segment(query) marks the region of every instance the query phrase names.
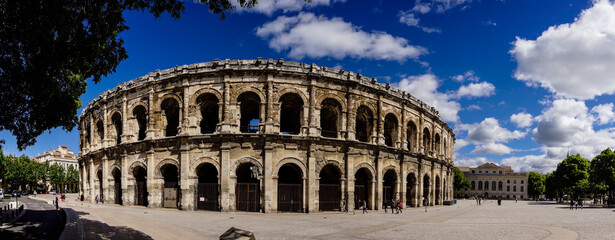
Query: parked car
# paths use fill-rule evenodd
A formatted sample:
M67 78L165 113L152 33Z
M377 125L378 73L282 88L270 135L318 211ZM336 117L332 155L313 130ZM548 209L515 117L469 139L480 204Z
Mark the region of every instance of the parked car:
M12 196L15 197L20 197L21 196L21 192L19 190L15 190L12 192Z
M22 193L22 196L27 196L29 194L27 190L23 190L25 191L22 191L21 195Z

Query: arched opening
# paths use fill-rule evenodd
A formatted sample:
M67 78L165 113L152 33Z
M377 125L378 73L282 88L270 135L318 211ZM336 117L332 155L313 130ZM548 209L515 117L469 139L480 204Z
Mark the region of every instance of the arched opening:
M482 181L478 181L478 190L483 190L483 182Z
M431 205L429 204L430 198L429 200L430 194L430 177L426 174L423 179L423 205L426 206Z
M179 178L179 174L178 167L173 164L166 164L160 167L160 171L164 181L163 198L163 207L170 208L178 208L178 199L179 191L178 193L179 186L178 182Z
M89 124L86 124L85 127L85 143L86 143L85 145L89 147L91 143L91 128Z
M161 107L164 115L162 115L166 118L165 135L167 137L171 136L175 136L178 134L179 122L179 103L175 99L171 98L167 98L162 102Z
M371 110L367 107L361 104L357 110L355 126L355 135L357 140L363 142L368 142L370 141L373 129L373 114Z
M445 137L443 140L443 153L442 153L445 160L448 156L447 140Z
M299 134L301 129L301 124L303 108L304 103L302 99L298 95L294 93L288 93L283 95L280 99L280 132L288 134Z
M96 126L97 130L97 134L99 138L99 144L102 144L104 139L104 125L102 121L103 120L99 120L98 122L97 120Z
M407 183L406 188L406 200L407 206L415 207L417 206L416 199L416 188L415 190L416 183L416 179L415 175L413 173L409 174L408 174L406 182Z
M133 175L135 179L136 183L135 188L135 201L136 205L145 206L149 205L148 204L147 195L148 197L147 188L147 174L146 169L140 166L138 166L133 169Z
M218 172L216 168L213 164L209 163L200 164L197 168L198 185L197 200L197 208L200 209L214 211L219 211L219 205L218 176Z
M434 138L435 150L435 152L438 156L439 155L441 154L440 149L440 136L437 132Z
M338 128L341 111L341 106L336 100L329 98L326 99L321 102L320 118L321 136L325 137L334 138L338 138Z
M383 196L383 204L388 204L388 206L390 206L390 202L394 202L398 199L395 199L395 195L396 187L395 189L397 179L396 172L392 169L388 169L384 175L384 179L382 192Z
M97 170L98 187L98 191L99 201L104 202L103 187L103 181L102 172L100 169L98 172ZM64 188L63 187L61 191L64 192Z
M498 183L498 191L502 191L503 187L503 183L504 182L500 181Z
M237 168L236 173L237 178L236 195L236 210L241 211L256 212L260 212L260 180L258 179L258 175L259 171L258 167L251 163L243 163Z
M398 123L397 118L392 114L390 113L385 116L384 127L384 131L385 145L390 147L394 147L394 145L397 140L397 129Z
M367 206L371 206L369 202L371 198L370 197L371 192L370 192L373 176L367 168L360 168L355 174L354 205L356 209L360 209L363 205L363 201L367 202Z
M215 95L210 93L200 95L197 99L196 102L199 107L201 115L200 130L201 134L215 133L219 120L219 99Z
M335 166L331 164L328 164L320 171L319 176L319 211L331 211L340 209L341 197L341 184L340 186L341 173L339 169Z
M303 184L302 171L296 164L288 163L279 168L278 175L278 205L277 210L284 212L303 212Z
M122 122L122 118L120 114L116 112L116 113L113 114L111 119L112 121L112 123L115 129L116 144L120 144L121 143L122 127L123 129Z
M138 127L138 131L137 136L138 134L138 140L141 140L145 139L146 135L147 125L147 111L145 107L141 105L139 105L133 109L133 114L136 120Z
M484 190L487 191L489 190L489 183L490 182L486 181L484 183Z
M492 190L491 188L492 191L496 191L496 182L494 181L492 181L491 186Z
M435 192L435 205L440 205L441 191L441 187L440 178L441 177L437 176L435 178L435 183L436 187Z
M239 96L237 100L240 104L240 112L241 116L240 121L240 131L244 133L257 133L260 122L260 106L261 101L259 97L256 93L252 92L244 92Z
M417 132L417 128L413 121L409 121L411 122L408 122L406 137L407 137L407 149L410 151L414 151L416 150L412 148L416 146L417 136L416 138Z
M428 128L424 128L423 133L423 140L424 154L426 155L430 155L431 151L431 137L430 132Z
M471 181L471 190L475 190L476 189L476 185L475 181Z
M447 200L448 198L447 186L448 187L446 184L446 178L443 178L442 180L443 192L442 190L443 194L443 200Z
M114 203L117 204L121 205L123 204L122 199L121 177L121 171L118 169L120 168L114 168L112 172L112 175L114 179Z

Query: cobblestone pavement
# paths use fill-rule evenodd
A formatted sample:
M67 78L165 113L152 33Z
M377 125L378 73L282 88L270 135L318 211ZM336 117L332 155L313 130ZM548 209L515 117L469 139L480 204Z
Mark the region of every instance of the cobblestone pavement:
M615 229L612 224L615 217L614 209L600 208L586 208L582 210L568 210L568 206L555 204L551 202L504 201L499 207L495 201L489 201L477 207L474 201L460 200L457 205L429 207L427 212L422 208L407 208L400 214L386 214L382 211L363 214L359 211L347 213L326 213L304 214L285 213L277 214L243 213L227 213L200 211L181 211L170 209L152 209L141 207L129 207L106 204L95 204L76 202L72 196L67 204L62 202L61 206L70 207L79 213L84 225L85 236L89 239L108 239L134 237L141 239L217 239L221 233L232 227L253 231L258 239L563 239L615 239Z

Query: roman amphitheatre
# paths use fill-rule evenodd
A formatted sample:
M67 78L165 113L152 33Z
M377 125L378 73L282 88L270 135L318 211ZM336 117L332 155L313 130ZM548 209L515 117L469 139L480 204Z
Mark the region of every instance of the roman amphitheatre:
M275 212L300 212L339 211L345 199L349 209L359 208L365 201L369 209L378 210L387 200L401 201L404 206L440 205L453 198L453 156L455 136L451 128L440 119L438 111L408 93L351 71L289 61L258 58L254 60L218 60L155 71L106 91L87 105L79 117L80 147L80 194L84 200L94 202L96 196L108 203L188 210Z

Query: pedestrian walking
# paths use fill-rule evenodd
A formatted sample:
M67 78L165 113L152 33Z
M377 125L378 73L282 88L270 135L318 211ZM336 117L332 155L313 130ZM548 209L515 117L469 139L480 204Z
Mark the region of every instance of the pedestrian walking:
M97 194L95 198L96 204L98 204L99 198L99 197Z
M481 205L482 197L481 198L479 195L478 200L479 205Z
M386 202L382 205L384 205L384 210L386 214L387 212L387 210L389 203L385 201ZM392 209L391 210L392 212Z
M348 212L346 207L347 203L346 204L346 199L343 199L342 204L342 212Z
M573 210L574 203L573 200L570 200L570 206L569 210Z
M475 197L476 203L478 206L479 204L479 199L477 195L473 196Z
M399 201L397 205L398 209L398 213L403 213L403 210L401 201Z
M394 214L395 205L395 201L393 200L392 200L388 203L390 203L391 211L392 214Z
M368 213L367 210L367 205L365 199L363 202L363 214Z

